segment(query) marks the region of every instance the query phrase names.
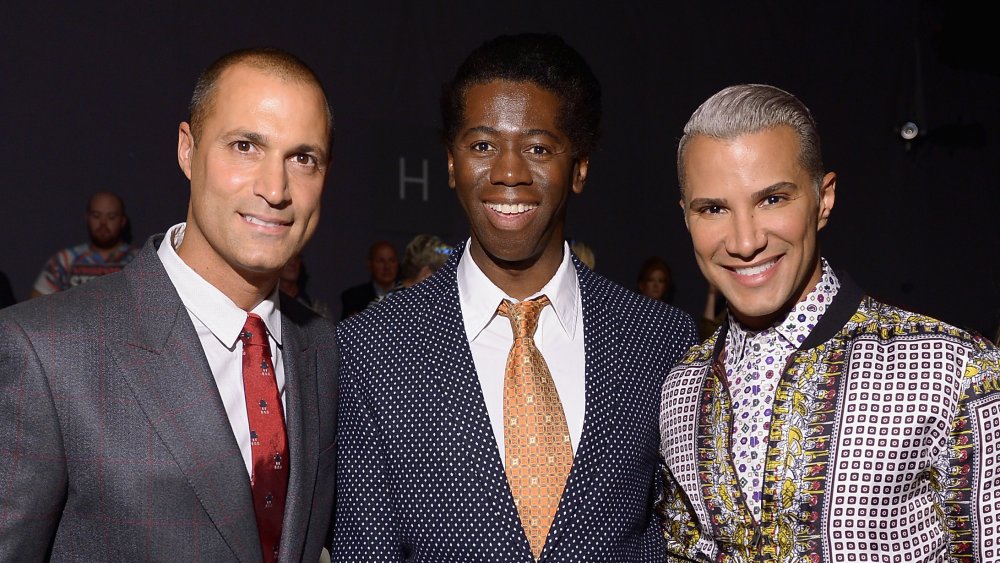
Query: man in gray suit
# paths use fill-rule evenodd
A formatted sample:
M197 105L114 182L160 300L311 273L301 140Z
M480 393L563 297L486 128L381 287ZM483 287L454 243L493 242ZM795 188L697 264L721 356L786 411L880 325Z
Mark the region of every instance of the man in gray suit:
M280 299L276 284L283 265L301 250L316 228L331 141L331 112L319 80L304 63L282 50L256 49L230 53L212 64L199 79L191 103L191 119L179 125L177 160L192 186L186 221L149 240L130 267L81 287L3 310L0 322L0 444L0 560L169 561L317 561L329 526L332 503L336 392L336 352L330 324L290 299Z

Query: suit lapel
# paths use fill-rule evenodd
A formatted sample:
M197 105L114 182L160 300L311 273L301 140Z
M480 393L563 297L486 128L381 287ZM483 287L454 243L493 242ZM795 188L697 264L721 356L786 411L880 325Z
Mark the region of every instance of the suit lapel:
M317 401L316 352L308 333L300 328L299 319L284 315L282 321L283 356L286 385L285 416L289 447L290 471L283 527L280 557L282 561L301 561L312 506L312 501L318 462L319 416ZM289 538L301 538L293 543ZM283 306L283 312L290 308Z
M565 489L549 535L550 541L558 537L566 522L586 520L573 510L588 504L583 502L567 503L566 499L583 495L592 496L607 488L600 480L599 470L612 464L613 449L617 446L608 435L610 422L629 416L624 412L620 390L627 388L621 380L624 372L621 357L621 321L617 312L608 307L592 272L582 267L574 256L581 293L585 347L585 417L581 439Z
M448 357L447 369L437 369L433 366L428 366L429 371L435 374L435 385L445 412L455 420L455 427L465 434L460 442L467 451L459 452L464 459L471 460L489 497L491 505L482 509L496 515L515 535L523 538L523 550L529 561L531 556L530 547L522 529L493 433L480 382L466 334L460 304L457 281L457 263L462 254L463 247L459 246L456 253L458 257L451 260L437 275L426 282L435 285L441 304L433 308L426 318L430 325L424 333L434 335L427 345L435 350L427 355L432 358ZM464 390L478 399L474 401L460 401L455 398L469 396L456 390ZM478 460L488 460L484 464Z
M237 558L242 561L259 561L261 557L248 475L208 363L194 327L155 252L156 244L151 239L131 266L125 270L130 307L124 307L130 314L120 319L124 341L107 343L108 349L152 427L168 450L205 510Z

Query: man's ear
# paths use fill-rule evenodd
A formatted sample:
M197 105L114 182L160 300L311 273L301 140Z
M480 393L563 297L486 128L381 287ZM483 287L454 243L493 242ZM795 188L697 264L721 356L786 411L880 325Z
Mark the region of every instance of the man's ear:
M683 197L678 201L678 203L682 211L682 215L686 228L690 231L690 226L688 220L688 216L687 216L685 203Z
M835 202L836 176L835 172L828 172L823 178L819 193L817 231L821 229L826 225Z
M451 148L449 147L447 150L447 161L448 179L448 183L449 187L453 189L456 187L454 167L454 156Z
M589 167L589 156L577 158L574 168L574 174L572 187L572 191L577 194L582 193L588 175Z
M192 158L194 147L194 139L188 122L181 122L178 129L178 144L177 151L178 163L188 179L190 180L192 176L191 168Z

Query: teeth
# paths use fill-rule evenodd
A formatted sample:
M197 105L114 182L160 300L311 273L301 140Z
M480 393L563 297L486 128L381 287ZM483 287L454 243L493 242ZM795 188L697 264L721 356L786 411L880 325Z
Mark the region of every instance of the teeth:
M500 203L486 203L486 206L492 210L502 214L519 214L533 209L537 207L537 205L520 203L516 204Z
M772 260L767 262L760 265L746 268L736 268L735 270L737 274L745 276L751 276L759 274L765 272L776 264L776 260Z
M255 217L249 215L245 215L244 218L246 221L252 224L264 226L269 227L275 227L282 225L279 223L275 223L267 222Z

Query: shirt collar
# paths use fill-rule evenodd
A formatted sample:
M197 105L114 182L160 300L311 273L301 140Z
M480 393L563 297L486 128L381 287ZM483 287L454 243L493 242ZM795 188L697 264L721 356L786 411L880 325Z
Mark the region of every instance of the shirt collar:
M460 301L466 333L474 340L497 314L497 308L502 300L519 301L506 294L485 275L470 255L471 239L468 239L457 269L457 277ZM558 322L570 339L574 338L577 328L578 306L580 302L577 275L568 245L564 241L562 261L553 276L540 291L528 297L529 300L542 295L547 295Z
M202 277L185 263L176 252L176 248L183 241L186 223L179 223L169 229L157 251L159 257L169 277L187 310L210 330L219 341L228 348L233 349L246 322L247 312L240 308L225 294ZM278 346L282 346L281 335L281 321L277 283L270 295L250 310L262 318L271 337Z
M779 336L796 349L801 345L812 331L831 303L840 286L839 280L825 259L821 259L821 278L804 299L797 303L781 321L762 331L750 331L731 315L731 334L735 350L740 350L747 339L752 339L761 334L766 335Z

